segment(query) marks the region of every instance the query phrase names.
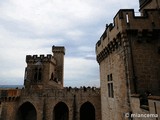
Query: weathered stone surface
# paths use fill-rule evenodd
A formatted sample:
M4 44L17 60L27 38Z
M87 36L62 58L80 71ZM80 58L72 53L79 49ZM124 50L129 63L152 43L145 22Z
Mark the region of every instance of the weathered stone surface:
M160 0L140 0L140 6L141 16L136 16L133 9L120 9L114 18L114 26L111 24L107 25L105 30L96 45L96 49L97 61L99 64L100 76L101 88L102 120L106 120L107 117L110 120L124 120L129 118L124 115L127 113L135 113L144 114L155 113L153 109L153 104L150 99L148 104L148 97L153 94L159 96L160 94L160 79L159 75L160 57L159 53L160 39L160 19L159 9L156 7L159 6ZM114 84L112 94L113 92L114 97L110 97L110 83ZM146 120L153 119L157 118L140 118L136 117L133 119L138 120L142 119ZM108 80L108 75L112 75L113 80L111 81ZM131 98L132 94L139 94L138 98L132 97ZM159 101L156 102L157 108L159 104Z

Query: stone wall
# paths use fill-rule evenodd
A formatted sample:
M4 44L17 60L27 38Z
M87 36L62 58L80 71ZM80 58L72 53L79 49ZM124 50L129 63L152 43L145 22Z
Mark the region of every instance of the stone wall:
M95 119L97 120L101 120L101 108L100 91L99 89L94 87L93 88L87 87L89 88L84 87L82 88L74 88L54 89L47 89L43 90L29 89L22 89L20 94L19 99L18 99L14 101L2 101L1 106L2 109L1 120L19 120L19 117L22 112L23 114L22 108L28 110L32 108L27 108L27 105L31 105L34 109L35 108L37 120L53 120L54 115L54 111L55 107L58 103L62 103L66 105L68 110L69 115L69 119L67 120L80 120L80 110L82 106L85 103L92 105L95 111Z
M128 40L132 41L131 42L132 56L134 57L132 58L133 64L134 74L135 78L136 78L134 82L136 82L136 92L142 94L143 94L146 92L150 93L154 95L160 95L160 73L160 68L159 70L160 62L160 57L158 51L160 44L159 40L160 38L159 34L158 36L159 31L148 31L145 29L146 30L135 32L136 33L132 32L128 33Z
M132 114L136 115L132 117L134 120L160 120L160 101L159 96L150 96L149 95L148 100L149 105L148 103L148 109L145 109L140 106L140 102L139 95L133 95L131 98L131 104L132 110ZM137 116L139 115L142 114L142 117ZM143 118L143 115L147 115L145 116Z

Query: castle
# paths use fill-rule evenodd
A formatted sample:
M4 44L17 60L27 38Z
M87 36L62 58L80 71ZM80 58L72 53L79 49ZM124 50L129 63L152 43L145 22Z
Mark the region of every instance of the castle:
M43 56L45 55L36 56L38 55L27 55L26 60L27 66L25 70L24 85L24 89L4 89L0 90L0 120L160 120L160 42L160 0L139 0L140 6L140 15L136 16L133 9L120 9L114 18L114 23L107 25L105 30L100 39L96 44L96 56L100 72L100 88L90 87L72 88L63 86L64 79L63 79L65 47L61 46L53 46L52 49L53 55Z
M99 88L92 87L72 88L71 87L65 88L63 86L63 77L65 48L61 46L53 46L52 49L53 55L46 55L48 56L40 55L41 56L34 55L32 56L27 54L26 59L27 66L25 70L24 84L25 88L23 89L17 89L1 90L1 120L101 120L100 92Z

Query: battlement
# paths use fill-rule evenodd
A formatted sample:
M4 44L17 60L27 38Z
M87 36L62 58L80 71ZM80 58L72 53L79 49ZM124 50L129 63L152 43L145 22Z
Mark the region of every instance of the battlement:
M78 87L73 88L71 87L65 87L65 90L69 92L75 92L79 91L84 92L98 92L99 93L100 92L100 88L92 87L87 87L83 86L84 87L76 88Z
M56 63L54 62L56 62L55 59L52 58L54 57L50 54L45 55L47 56L43 55L39 55L41 56L35 55L28 55L26 56L26 60L27 64L29 62L39 62L37 61L46 62L50 62L52 59L52 62Z
M52 46L52 52L55 53L61 53L65 54L65 48L62 46Z
M22 96L28 96L28 95L40 97L46 97L44 96L51 97L59 97L66 96L66 97L74 95L86 96L90 95L88 96L99 96L100 94L100 88L92 87L84 87L78 88L66 87L63 89L51 89L39 90L33 89L35 90L26 90L28 91L24 90L26 89L22 90Z
M136 16L134 10L132 9L121 9L116 15L114 18L113 23L106 25L106 28L100 39L96 44L96 47L97 61L100 62L104 59L102 57L106 56L111 53L120 46L122 42L121 40L127 35L124 34L128 31L133 31L141 34L145 32L143 31L147 31L147 32L150 37L153 34L149 35L149 34L155 31L160 29L160 21L159 23L160 18L156 16L160 16L158 10L154 9L150 9L144 10L144 12L140 15L142 16ZM100 54L101 52L101 56ZM106 53L108 54L105 54Z
M100 40L104 40L107 36L111 36L108 34L115 35L113 34L117 33L116 36L119 32L123 32L124 30L128 30L132 29L142 31L142 29L146 29L150 30L155 29L159 29L160 27L159 18L156 16L160 16L159 12L157 11L159 10L153 9L148 9L144 10L144 12L140 15L142 16L136 16L134 10L132 9L123 9L119 10L119 11L114 18L113 22L108 25L107 23L106 28L104 32L100 38ZM98 43L100 43L98 40L97 45L97 46L101 45Z

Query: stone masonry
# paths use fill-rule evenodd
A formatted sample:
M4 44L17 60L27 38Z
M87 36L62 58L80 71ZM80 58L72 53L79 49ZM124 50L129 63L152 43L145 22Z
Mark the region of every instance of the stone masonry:
M160 51L159 53L160 45L160 15L159 6L160 0L140 0L140 10L141 14L140 16L136 16L133 9L120 9L114 18L114 22L106 26L106 28L96 45L96 49L97 61L99 64L100 76L101 88L102 120L106 120L107 117L110 120L126 120L131 119L138 120L147 119L145 118L134 118L130 116L133 114L151 114L149 113L159 114L160 106L159 108L160 101L159 97L160 93L160 75L159 71L160 61ZM159 118L151 118L150 116L149 120L152 119L159 120ZM129 114L128 118L125 116Z

